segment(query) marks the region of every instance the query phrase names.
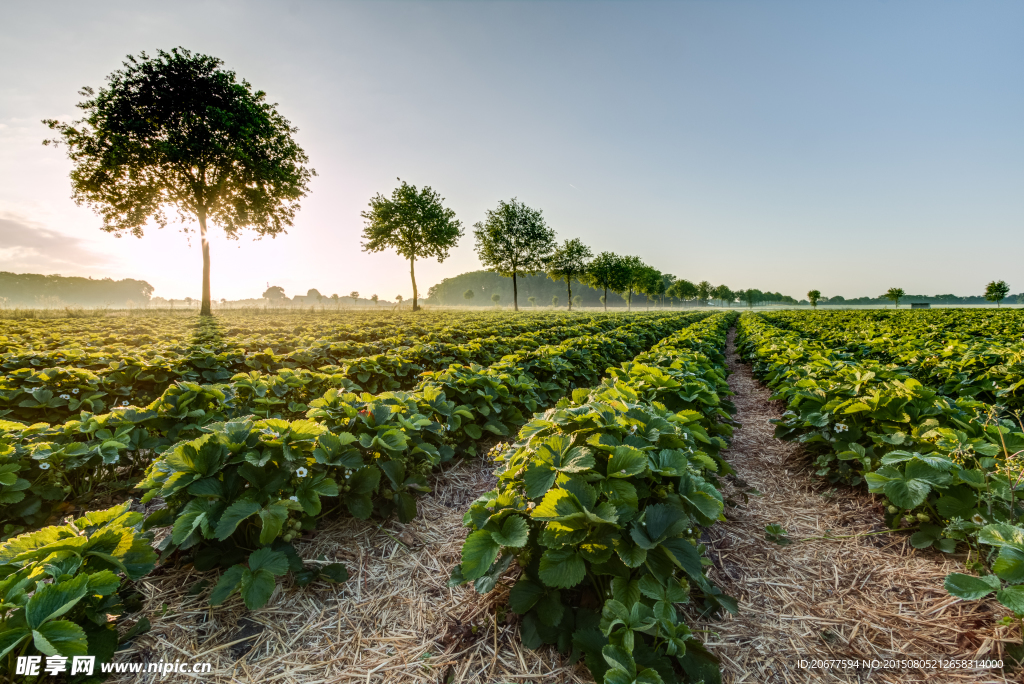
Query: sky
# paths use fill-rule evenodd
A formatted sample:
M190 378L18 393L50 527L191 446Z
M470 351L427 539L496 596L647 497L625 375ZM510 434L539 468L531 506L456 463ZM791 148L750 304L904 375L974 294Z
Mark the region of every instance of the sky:
M197 238L181 232L182 224L149 228L142 239L104 234L98 215L72 201L66 153L40 144L49 132L40 119L74 120L81 86L101 87L127 55L180 46L217 57L279 105L318 174L292 228L277 239L228 241L217 227L211 232L213 298L257 298L270 283L293 295L307 292L411 297L408 263L392 252L369 254L361 251L362 213L376 193L390 194L400 179L439 191L467 230L447 260L416 262L420 293L444 278L479 268L471 228L491 208L514 197L540 210L561 239L579 237L594 250L637 255L654 267L682 278L798 296L816 288L826 296L875 296L894 286L918 294L981 294L988 280L1005 279L1014 293L1024 291L1020 260L1024 233L1024 3L985 1L736 1L300 2L0 2L0 271L144 279L164 298L201 295L201 254Z

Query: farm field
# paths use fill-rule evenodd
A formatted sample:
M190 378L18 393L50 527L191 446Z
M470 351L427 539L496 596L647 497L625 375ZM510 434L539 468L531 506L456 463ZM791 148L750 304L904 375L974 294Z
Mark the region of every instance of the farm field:
M225 313L214 318L143 317L16 321L0 334L0 574L2 667L13 668L14 655L95 655L100 662L173 662L184 654L214 666L203 681L664 681L795 681L823 681L793 665L800 656L1007 659L1018 653L1024 602L1024 505L1017 454L1024 446L1019 410L1022 311L685 312L657 310L646 313L354 312ZM770 620L795 609L770 587L788 583L791 596L813 596L854 571L863 598L859 614L828 599L813 615L836 638L809 638ZM870 612L879 575L890 575L890 590L915 595L895 612L907 626L926 619L939 633L879 632L851 624L884 619ZM955 681L1004 681L999 671L971 670ZM916 681L930 672L909 668L879 681ZM767 669L761 656L782 649L794 656Z

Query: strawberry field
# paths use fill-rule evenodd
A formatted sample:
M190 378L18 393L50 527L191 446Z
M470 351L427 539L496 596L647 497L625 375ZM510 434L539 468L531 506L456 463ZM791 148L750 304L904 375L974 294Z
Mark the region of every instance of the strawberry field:
M323 611L372 581L363 558L411 549L403 530L431 528L421 513L440 478L466 464L480 464L497 477L458 506L464 532L448 531L455 554L432 571L447 592L492 614L494 672L499 660L499 613L511 631L509 648L561 654L575 675L606 683L721 682L722 662L693 617L742 615L752 597L730 595L711 577L721 558L708 554L709 539L727 537L738 477L728 455L737 424L726 362L727 340L786 409L774 423L775 439L797 443L821 482L862 491L883 502L878 522L919 551L954 558L959 565L939 589L965 601L989 601L1009 624L1024 617L1024 423L1023 315L1015 311L902 311L718 313L661 311L631 314L461 312L229 314L203 319L167 316L12 322L0 336L0 669L13 669L16 657L93 655L108 663L118 650L139 654L138 642L169 611L202 616L196 634L219 615L284 615L284 601L296 600ZM409 681L451 681L454 661L435 671L427 660L442 641L436 633L399 665ZM340 550L327 539L346 521L367 521L396 543L382 550L369 533ZM767 539L788 544L784 509ZM488 643L475 625L456 642ZM378 668L336 670L370 680ZM358 650L367 625L349 630Z
M118 647L148 628L134 584L158 568L189 567L208 576L208 606L239 600L249 611L262 608L282 581L294 589L347 581L346 565L301 557L295 547L327 520L347 516L411 522L436 470L455 460L486 457L509 465L497 489L472 506L465 520L472 528L451 585L472 582L479 593L491 591L515 560L521 570L512 608L522 615L522 643L582 652L598 677L673 678L676 671L700 672L713 662L672 607L694 591L711 604L735 611L735 604L705 579L697 537L723 510L715 476L729 471L720 455L731 429L721 350L733 314L656 313L627 316L541 313L516 316L434 313L408 317L298 315L286 321L221 315L218 319L100 319L88 326L30 322L10 326L1 338L0 406L0 506L3 609L0 642L5 668L20 654L91 655L108 662Z

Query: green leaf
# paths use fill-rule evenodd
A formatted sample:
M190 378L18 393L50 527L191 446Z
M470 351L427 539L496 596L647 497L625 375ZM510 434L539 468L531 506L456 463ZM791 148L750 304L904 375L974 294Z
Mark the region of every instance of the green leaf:
M497 557L501 547L493 538L490 532L483 530L479 530L468 535L462 550L462 569L463 577L468 581L476 579L484 575Z
M494 541L502 546L515 548L519 548L525 545L529 536L529 527L527 521L519 515L511 515L505 520L500 532L493 532L492 537Z
M470 439L475 440L479 440L482 436L482 429L478 426L474 424L470 423L462 425L462 429Z
M532 462L527 466L524 476L524 482L526 490L526 496L531 499L535 499L545 495L550 490L554 483L558 473L545 463Z
M262 506L253 501L236 501L227 508L222 515L216 527L215 536L218 540L223 541L230 537L241 522L260 511Z
M521 615L527 613L547 591L544 587L529 580L521 576L512 589L509 594L509 605L513 612Z
M120 579L116 574L108 570L105 570L89 575L88 590L88 594L93 595L106 596L115 592L120 585Z
M580 583L585 575L585 563L573 547L566 547L558 549L547 549L541 557L539 567L539 576L547 586L557 588L570 588Z
M42 625L32 631L35 648L46 656L60 655L68 657L85 655L88 651L88 641L84 630L78 625L67 620L55 620Z
M245 566L239 564L231 567L221 575L217 584L211 593L209 600L211 605L220 605L238 589L241 581L242 575L246 570Z
M921 480L892 480L884 484L883 491L893 504L900 508L911 510L923 503L931 489L929 484Z
M26 620L29 628L36 629L46 622L64 614L77 604L88 593L89 576L84 573L74 578L63 582L58 582L47 585L36 591L26 606Z
M265 605L272 595L276 582L274 574L266 569L260 569L253 571L247 570L242 573L240 592L246 607L250 610L255 610Z
M282 575L288 572L289 568L289 564L287 556L279 551L275 551L268 547L264 547L252 553L248 559L248 566L251 571L264 570L274 575Z
M332 563L325 566L320 569L320 574L332 582L339 583L349 580L349 574L345 565L341 563Z
M281 530L285 522L288 518L289 511L286 507L278 504L272 504L259 511L259 515L262 522L262 527L259 539L260 544L269 544L278 537Z
M1018 616L1024 615L1024 586L1018 585L1008 587L997 592L997 599L1005 606L1011 609Z
M647 458L644 452L630 446L624 445L615 448L608 462L607 477L617 478L628 477L644 472L647 467Z
M979 577L958 573L952 573L945 578L944 586L951 595L967 600L974 600L979 599L998 589L1000 585L999 579L993 575Z
M31 629L23 628L17 628L0 632L0 658L4 657L10 652L17 647L28 637L32 635Z

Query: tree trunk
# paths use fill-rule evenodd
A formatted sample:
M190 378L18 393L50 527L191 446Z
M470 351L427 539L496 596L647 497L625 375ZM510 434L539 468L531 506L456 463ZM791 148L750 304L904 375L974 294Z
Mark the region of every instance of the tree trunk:
M607 292L608 290L607 285L604 289L604 311L607 312Z
M414 312L418 310L418 295L415 276L415 272L414 268L415 256L410 259L410 271L412 283L413 293L413 302L412 309Z
M512 275L513 283L513 293L514 311L518 312L518 303L517 280L517 275L515 271L513 271L513 277Z
M210 257L210 253L206 223L206 213L205 208L200 208L198 212L198 218L200 226L203 267L202 298L200 316L212 316L211 303L210 270L211 270Z
M572 305L571 282L571 277L567 277L568 299L568 311L572 311Z
M627 300L627 311L631 313L631 301L632 289L630 288L628 289Z

